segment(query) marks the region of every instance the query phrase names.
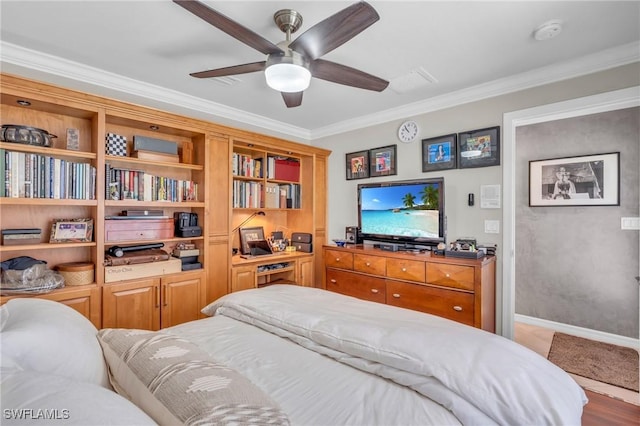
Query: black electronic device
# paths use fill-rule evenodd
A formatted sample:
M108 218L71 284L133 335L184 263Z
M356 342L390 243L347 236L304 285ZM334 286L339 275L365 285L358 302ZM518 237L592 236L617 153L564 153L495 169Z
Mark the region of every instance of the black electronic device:
M384 243L380 243L379 246L380 249L384 251L389 251L394 252L398 251L398 246L395 244Z
M199 226L186 226L188 227L176 228L175 231L175 236L183 238L198 237L202 235L202 228Z
M164 247L164 243L148 243L150 244L145 244L129 246L122 247L120 246L113 246L108 249L107 252L109 255L117 257L122 257L125 252L145 250L152 249L158 249Z
M357 226L347 226L345 229L345 239L347 244L362 244L362 239L360 233L360 228Z
M468 196L468 206L474 206L474 195L473 193L469 193Z
M175 224L175 228L178 229L192 227L198 227L198 216L196 213L184 212L175 212L174 215Z

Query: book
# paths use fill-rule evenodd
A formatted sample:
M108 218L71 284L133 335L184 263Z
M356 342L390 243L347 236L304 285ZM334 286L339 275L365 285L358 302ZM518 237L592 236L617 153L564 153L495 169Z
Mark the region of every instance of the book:
M197 256L201 253L199 249L174 249L172 253L173 255L174 256L179 258L193 256Z
M4 229L1 231L2 235L23 234L38 234L42 232L43 231L39 228L24 228L20 229Z

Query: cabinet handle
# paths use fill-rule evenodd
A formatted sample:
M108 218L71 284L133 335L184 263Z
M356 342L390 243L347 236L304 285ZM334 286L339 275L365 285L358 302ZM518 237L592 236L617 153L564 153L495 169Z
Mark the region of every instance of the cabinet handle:
M340 258L336 258L335 261L338 262L340 261Z
M368 262L366 264L367 267L371 266L371 264L372 263Z
M154 289L156 304L156 306L154 307L159 308L160 306L160 294L158 286L155 286Z
M371 292L375 294L379 293L379 290L377 289L371 289Z
M330 281L331 283L335 283L338 282L334 279L331 279Z
M394 293L391 295L395 298L400 298L400 294L396 293Z
M445 277L449 278L451 276L449 275L451 274L447 273L446 272Z
M167 295L167 285L163 285L163 292L162 296L163 302L163 306L165 306L165 308L168 304Z
M403 267L402 270L404 272L408 271L407 270L407 269Z
M460 306L456 306L458 305L454 306L453 305L453 309L456 311L460 312L464 309Z

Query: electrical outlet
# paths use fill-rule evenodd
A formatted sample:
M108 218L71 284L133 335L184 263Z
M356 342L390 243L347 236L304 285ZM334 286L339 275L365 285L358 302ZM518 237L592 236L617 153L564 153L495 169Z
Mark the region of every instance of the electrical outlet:
M624 230L640 230L640 217L622 217L621 220L621 229Z

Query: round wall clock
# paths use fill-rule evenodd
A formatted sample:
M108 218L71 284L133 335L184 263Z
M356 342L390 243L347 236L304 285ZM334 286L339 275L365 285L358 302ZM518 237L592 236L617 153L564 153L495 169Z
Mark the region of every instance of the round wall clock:
M398 128L398 137L401 142L408 143L413 141L417 137L419 129L417 123L414 121L406 121Z

